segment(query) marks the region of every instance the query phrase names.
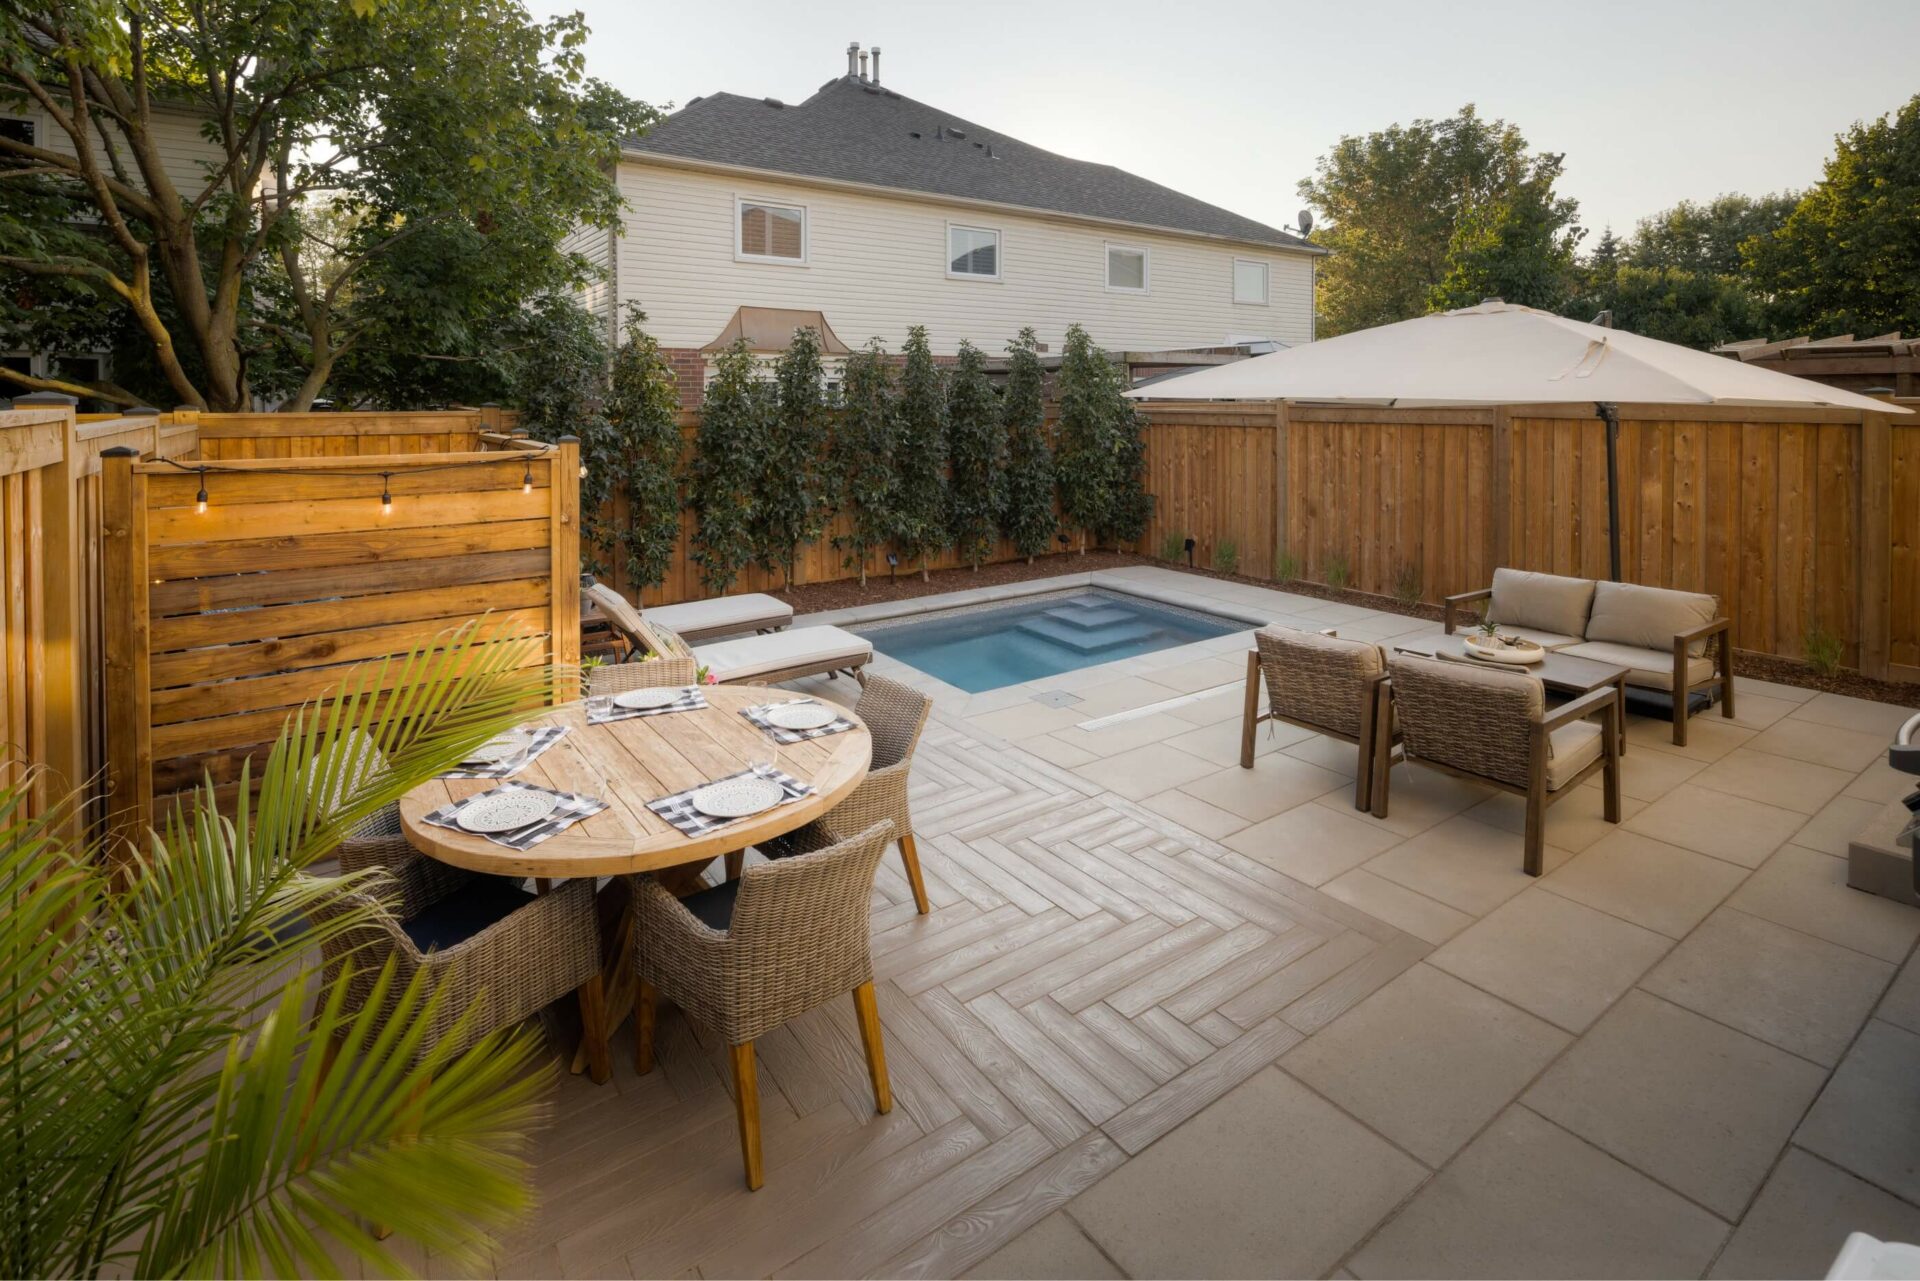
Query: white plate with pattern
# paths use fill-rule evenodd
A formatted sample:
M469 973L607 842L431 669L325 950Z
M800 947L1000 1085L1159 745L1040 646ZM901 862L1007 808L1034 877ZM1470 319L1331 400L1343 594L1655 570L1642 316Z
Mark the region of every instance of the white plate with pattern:
M668 706L680 699L686 693L683 689L667 687L638 689L624 692L614 696L613 701L619 707L635 710L650 710Z
M518 830L546 818L560 804L560 798L552 793L539 790L516 790L474 798L456 812L455 819L461 829L478 834L495 834Z
M513 730L502 734L477 747L463 759L462 764L473 766L492 766L510 758L526 748L528 739L523 731Z
M744 776L710 784L695 791L689 799L696 810L710 817L732 819L753 815L772 808L784 799L785 789L772 779L758 776Z
M785 703L769 709L765 714L767 722L780 728L792 731L802 731L821 728L830 724L837 718L837 712L819 703L810 701Z

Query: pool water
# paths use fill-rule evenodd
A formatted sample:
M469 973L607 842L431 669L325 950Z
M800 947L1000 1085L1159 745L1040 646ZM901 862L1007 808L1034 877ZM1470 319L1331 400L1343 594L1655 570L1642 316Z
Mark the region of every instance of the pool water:
M923 617L856 628L879 652L970 693L978 693L1246 630L1254 624L1156 603L1119 593L1091 589L934 613Z

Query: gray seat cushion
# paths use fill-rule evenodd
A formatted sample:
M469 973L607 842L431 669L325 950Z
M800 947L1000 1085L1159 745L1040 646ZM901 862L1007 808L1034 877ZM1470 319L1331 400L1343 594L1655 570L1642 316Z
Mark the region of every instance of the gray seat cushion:
M1586 636L1589 613L1595 596L1595 583L1591 580L1500 567L1494 574L1488 616L1490 621L1564 636L1581 637Z
M702 923L712 929L724 933L730 931L731 920L742 880L734 879L680 898L680 904Z
M709 667L722 683L746 681L768 673L799 670L821 673L864 664L872 658L872 642L835 626L819 625L698 645L691 651L698 662Z
M1712 622L1718 614L1717 600L1711 595L1631 584L1607 582L1599 584L1594 596L1591 617L1584 631L1586 640L1667 651L1670 655L1675 638ZM1705 640L1692 642L1690 653L1705 653Z
M1580 720L1553 729L1549 735L1549 757L1546 773L1546 786L1549 791L1557 791L1568 785L1578 773L1600 757L1605 742L1601 726L1592 721Z
M656 626L664 626L692 641L734 634L786 627L792 623L793 611L791 606L773 596L762 593L745 593L666 606L649 607L645 612L646 621Z
M402 929L421 952L449 948L470 938L505 919L514 911L535 901L518 880L499 876L477 875L459 889L434 903L417 916L402 923Z
M1626 681L1628 685L1671 691L1673 683L1673 657L1671 649L1659 650L1601 641L1591 641L1558 651L1568 656L1583 658L1628 669ZM1714 673L1714 664L1709 658L1689 656L1687 667L1687 684L1691 686L1711 678Z

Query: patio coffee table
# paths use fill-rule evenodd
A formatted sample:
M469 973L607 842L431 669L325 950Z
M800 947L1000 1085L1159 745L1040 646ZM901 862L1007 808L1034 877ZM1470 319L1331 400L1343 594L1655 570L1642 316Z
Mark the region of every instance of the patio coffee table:
M1619 734L1619 751L1624 755L1627 749L1625 734L1625 680L1627 669L1593 660L1549 651L1541 662L1532 664L1500 664L1472 657L1465 649L1465 635L1418 637L1394 645L1395 651L1485 667L1508 668L1532 674L1548 689L1575 696L1611 685L1615 688Z

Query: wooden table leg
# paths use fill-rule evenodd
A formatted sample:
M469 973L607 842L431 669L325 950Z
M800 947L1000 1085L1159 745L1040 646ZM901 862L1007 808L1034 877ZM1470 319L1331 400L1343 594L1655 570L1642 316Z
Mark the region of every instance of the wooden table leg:
M611 946L603 950L603 985L605 992L606 1032L609 1042L633 1008L638 983L633 963L633 934L636 924L633 900L625 877L615 877L595 895L603 940L611 940ZM706 887L699 874L713 861L710 857L697 863L662 870L654 875L680 898ZM573 1053L570 1071L577 1076L588 1068L584 1037Z

